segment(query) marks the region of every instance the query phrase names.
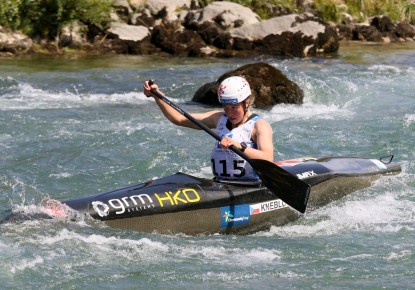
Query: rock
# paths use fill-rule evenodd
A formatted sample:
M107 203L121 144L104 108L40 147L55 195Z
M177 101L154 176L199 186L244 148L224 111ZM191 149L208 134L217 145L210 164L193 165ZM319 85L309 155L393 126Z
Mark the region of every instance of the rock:
M33 41L27 36L21 33L17 32L8 32L5 30L3 30L0 25L0 53L10 54L8 53L17 54L22 54L26 53L31 49L33 45Z
M285 56L292 57L304 57L307 53L308 49L313 45L314 41L310 36L306 37L300 32L295 33L286 31L278 35L271 34L265 37L255 49L262 54L275 55Z
M396 28L396 23L395 25L389 17L382 16L384 17L374 17L371 22L370 25L375 27L379 32L383 33L387 33L394 32Z
M211 82L205 84L196 91L192 99L192 101L204 104L215 106L220 106L220 104L218 100L217 89L218 91L219 83L217 82Z
M123 54L144 55L159 53L162 51L151 43L150 31L147 27L140 25L130 25L123 23L112 22L111 27L108 31L108 35L107 39L103 38L98 43L94 45L92 49L100 53L106 54L107 53Z
M375 17L367 24L361 24L361 23L346 25L339 25L337 26L339 37L342 40L368 41L373 42L382 42L386 43L402 41L409 41L414 39L415 35L415 28L411 25L407 23L396 23L392 21L389 17L383 16Z
M251 88L252 94L255 98L255 107L260 108L268 108L277 104L283 103L296 104L302 104L303 100L304 94L300 87L296 84L288 79L283 73L271 65L264 63L256 63L245 65L233 71L226 73L219 77L216 82L208 83L199 88L193 96L192 101L198 102L211 105L219 106L217 95L217 90L220 84L225 78L236 75L243 75L248 81Z
M415 38L415 28L409 24L407 23L398 23L396 27L396 35L400 38L406 39L406 40Z
M150 35L141 41L124 40L116 39L106 41L101 45L102 47L107 46L106 49L109 52L120 54L144 55L149 55L162 52L161 50L153 45L150 41Z
M340 46L339 41L339 37L335 27L328 26L327 25L324 33L319 33L316 40L315 40L313 45L311 47L310 46L308 51L306 51L306 55L313 56L315 56L321 53L327 54L330 53L334 53L338 51Z
M129 3L131 7L134 11L137 11L146 4L147 0L129 0Z
M415 28L407 23L394 23L389 17L383 16L381 17L374 17L371 22L371 26L373 26L381 33L384 38L388 38L394 41L403 41L409 39L413 39L415 35Z
M87 30L86 26L78 22L75 22L71 24L64 27L60 36L59 45L61 47L81 48L86 41L86 38L83 32Z
M124 22L128 22L129 21L129 17L133 12L128 0L113 0L113 2L112 6L114 9L118 17L124 21Z
M155 27L153 30L151 37L151 42L158 47L163 51L173 55L194 56L200 56L202 47L206 46L205 42L197 32L188 29L184 29L176 22L167 22Z
M230 35L222 30L216 23L206 21L202 24L196 30L206 44L211 45L213 45L218 48L223 49L230 49L232 48L231 39Z
M111 25L110 29L108 31L112 36L121 40L136 41L140 41L144 39L146 37L150 35L150 32L148 28L144 26L140 25L138 26L130 25L123 23L112 22Z
M369 25L356 25L353 31L353 35L352 40L368 41L377 42L382 42L383 40L382 35L376 28L376 27Z
M155 20L147 9L143 9L141 12L133 14L131 17L131 24L136 25L142 25L148 28L153 27L155 24Z
M326 26L316 21L309 21L305 20L300 16L296 14L291 14L262 21L258 23L243 27L237 28L230 30L231 37L246 39L252 41L262 39L269 35L273 34L277 35L286 32L291 32L295 33L300 31L306 36L311 36L316 39L318 33L324 33Z
M232 29L238 27L243 27L251 25L260 22L260 17L250 9L239 4L231 2L225 1L219 2L213 2L199 11L193 15L193 20L199 23L203 23L207 21L214 22L221 26L221 28L225 29Z
M353 39L353 27L354 26L350 25L341 24L337 26L337 29L339 37L339 41L349 41Z
M123 21L116 12L111 12L110 14L110 18L112 22L121 22Z
M241 28L231 29L230 34L235 40L234 49L238 50L247 49L251 46L256 50L262 53L296 57L314 56L321 52L328 53L337 51L339 46L337 33L334 28L318 19L311 18L307 15L290 14L285 16L277 17ZM253 43L250 46L249 42Z
M174 21L178 19L176 11L179 9L190 9L192 2L192 0L148 0L146 3L146 7L150 10L151 14L157 17L158 18L163 18L169 21Z

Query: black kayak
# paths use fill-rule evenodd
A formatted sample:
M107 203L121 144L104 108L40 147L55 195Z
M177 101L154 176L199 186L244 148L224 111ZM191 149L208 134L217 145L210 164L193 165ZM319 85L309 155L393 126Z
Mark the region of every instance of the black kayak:
M268 229L272 225L276 226L283 225L302 216L298 212L290 207L260 183L221 182L192 176L182 173L178 173L173 175L124 188L94 195L65 201L61 203L72 211L86 214L94 219L101 220L110 227L147 232L155 232L165 234L183 233L191 235L221 233L246 234ZM348 157L305 158L276 162L277 165L311 185L311 189L307 211L316 209L360 189L368 187L376 180L383 175L398 174L401 170L400 164L392 161L393 155L379 159ZM62 215L62 210L56 205L47 204L49 215Z

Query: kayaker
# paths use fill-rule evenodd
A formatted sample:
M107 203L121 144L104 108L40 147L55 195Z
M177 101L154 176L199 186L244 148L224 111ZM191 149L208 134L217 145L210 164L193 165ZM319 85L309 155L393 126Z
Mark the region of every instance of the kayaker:
M224 111L216 110L200 113L195 113L189 114L210 128L215 128L218 135L223 137L220 142L216 142L211 154L212 168L213 173L217 179L236 180L258 180L258 176L248 162L232 151L228 149L232 145L243 152L252 159L262 159L273 162L273 154L272 129L269 123L256 114L252 113L250 109L253 105L254 101L249 84L245 78L240 76L232 76L222 81L218 90L218 98L223 107ZM155 83L150 84L147 80L144 84L144 94L148 97L153 97L163 113L171 122L177 125L197 129L201 129L170 106L156 97L152 96L151 89L163 94Z

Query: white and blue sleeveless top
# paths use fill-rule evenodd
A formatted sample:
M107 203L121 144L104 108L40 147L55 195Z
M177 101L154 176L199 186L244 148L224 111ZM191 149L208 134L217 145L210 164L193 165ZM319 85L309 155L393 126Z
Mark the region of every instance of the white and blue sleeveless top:
M219 141L216 141L211 155L212 171L216 179L252 181L257 181L259 177L248 162L229 149L227 150L222 149ZM249 148L250 147L257 149L258 147L256 143L251 139L252 135L252 131L257 121L262 118L254 114L242 125L232 129L232 126L225 113L219 120L217 125L216 132L221 138L228 136L238 142L245 142Z

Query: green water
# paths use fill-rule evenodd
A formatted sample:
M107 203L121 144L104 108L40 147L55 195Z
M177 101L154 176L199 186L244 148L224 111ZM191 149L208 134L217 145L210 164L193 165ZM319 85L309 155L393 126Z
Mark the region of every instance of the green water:
M223 289L227 288L246 289L258 288L267 289L351 289L412 289L415 273L415 197L414 165L415 125L415 44L393 45L344 45L338 55L328 59L284 60L274 58L230 59L155 58L130 56L96 57L26 57L0 60L0 218L4 218L12 211L36 211L36 205L45 197L60 199L76 198L134 184L181 171L201 177L210 177L210 150L214 140L204 132L177 127L167 122L151 100L141 93L142 81L154 78L171 99L190 112L209 109L187 103L198 88L205 83L216 80L221 74L247 63L265 61L279 69L304 90L305 97L303 106L279 105L267 111L255 110L270 122L274 131L275 155L278 160L307 156L358 156L374 158L393 154L404 170L399 176L382 178L370 187L304 216L294 223L246 236L169 236L112 229L88 219L75 222L63 220L45 220L0 224L0 289Z

